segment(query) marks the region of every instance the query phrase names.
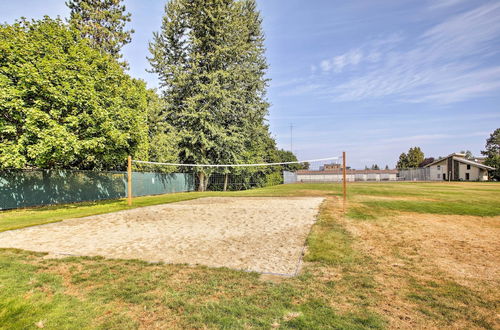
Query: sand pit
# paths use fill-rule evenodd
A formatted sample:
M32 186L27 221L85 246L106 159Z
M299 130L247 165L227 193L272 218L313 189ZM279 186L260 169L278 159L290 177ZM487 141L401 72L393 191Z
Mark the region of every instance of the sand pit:
M203 198L189 201L153 206L83 218L66 220L61 222L15 230L0 233L0 248L16 248L59 255L72 255L101 256L111 258L138 259L155 262L198 264L215 267L225 266L230 268L268 273L295 275L302 255L305 240L316 217L322 198Z

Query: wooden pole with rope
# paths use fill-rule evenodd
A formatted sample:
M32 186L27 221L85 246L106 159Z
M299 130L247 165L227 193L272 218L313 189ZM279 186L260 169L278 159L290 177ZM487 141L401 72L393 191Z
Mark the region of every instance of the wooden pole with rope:
M347 193L346 176L346 153L344 150L342 157L343 165L342 169L343 179L343 196L344 204L346 201Z
M127 197L128 205L131 206L132 204L132 159L130 155L128 156L127 175L127 183L128 181L127 190Z

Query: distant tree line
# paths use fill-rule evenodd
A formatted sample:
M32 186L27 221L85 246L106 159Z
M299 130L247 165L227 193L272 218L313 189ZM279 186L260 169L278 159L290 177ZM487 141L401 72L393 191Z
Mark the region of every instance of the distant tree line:
M139 159L166 162L195 163L252 163L296 161L294 153L277 149L275 140L271 137L266 119L269 107L266 97L267 80L265 76L267 68L261 18L254 0L172 0L167 2L161 27L149 45L151 69L160 78L160 91L148 89L144 81L129 76L125 71L128 65L121 58L120 49L131 41L133 30L126 30L126 23L132 19L121 0L71 0L66 3L70 10L68 21L46 17L40 20L21 19L12 24L0 24L0 168L51 168L109 170L123 170L127 154ZM283 167L242 169L263 182L271 180L283 169L294 170L305 167L299 164ZM208 180L210 170L199 169L197 174L200 181Z
M374 164L370 167L369 167L365 165L365 170L378 170L382 169L377 165L379 164ZM385 170L389 170L389 166L387 164L384 169Z

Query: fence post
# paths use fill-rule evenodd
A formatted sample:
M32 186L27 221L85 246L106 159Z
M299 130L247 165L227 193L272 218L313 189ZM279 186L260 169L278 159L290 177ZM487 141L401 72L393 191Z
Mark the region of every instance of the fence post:
M343 154L342 159L343 157L343 174L342 172L343 178L343 195L344 203L346 200L346 188L347 190L346 181L346 153L344 150Z
M127 173L128 183L127 187L128 191L127 195L128 195L127 201L128 199L128 205L131 206L132 204L132 159L130 155L128 156Z

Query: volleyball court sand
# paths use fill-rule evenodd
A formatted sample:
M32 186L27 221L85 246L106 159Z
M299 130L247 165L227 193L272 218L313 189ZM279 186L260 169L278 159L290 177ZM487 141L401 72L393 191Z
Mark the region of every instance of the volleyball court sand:
M198 264L215 267L225 266L230 268L268 273L295 274L302 256L305 240L315 219L323 198L308 197L280 198L214 197L146 207L70 220L0 233L0 248L16 248L58 255L74 255L101 256L110 258L139 259L155 262Z

